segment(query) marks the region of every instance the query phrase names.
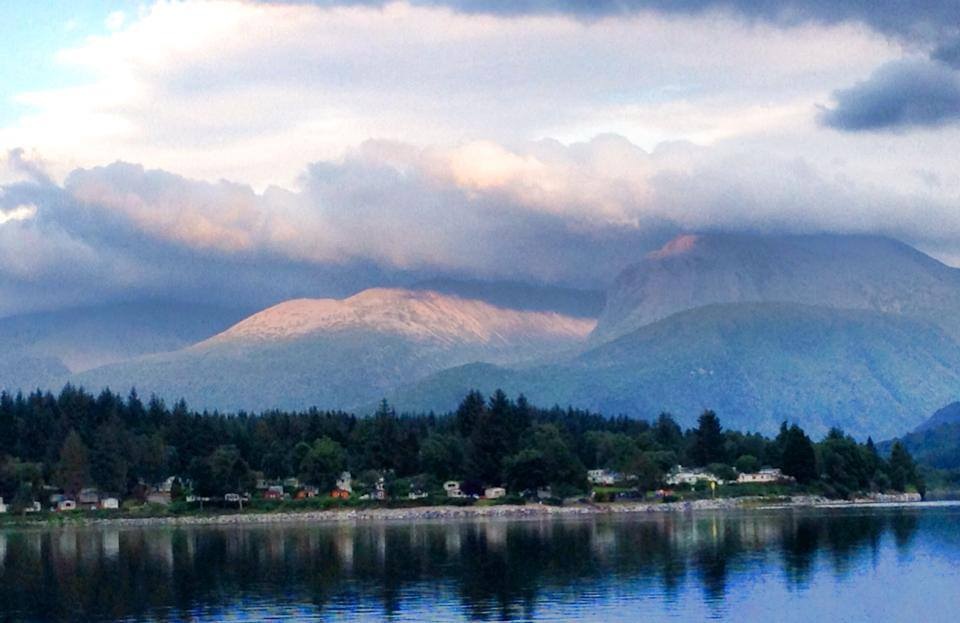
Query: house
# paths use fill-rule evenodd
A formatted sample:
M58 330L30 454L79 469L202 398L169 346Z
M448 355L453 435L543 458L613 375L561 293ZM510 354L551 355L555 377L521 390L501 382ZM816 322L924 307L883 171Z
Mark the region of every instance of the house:
M484 492L484 497L488 499L497 499L505 497L507 492L504 487L487 487Z
M591 469L587 474L589 482L594 485L610 486L623 479L623 475L617 472L605 469Z
M446 493L447 497L454 498L461 498L466 497L461 490L459 482L455 481L448 481L444 483L443 487Z
M718 484L723 484L722 480L712 473L702 469L684 469L682 465L677 465L667 477L665 480L666 484L675 486L678 485L696 485L699 481L712 482Z
M29 513L37 513L42 511L42 504L38 501L33 501L32 504L24 509L24 512Z
M421 489L412 489L408 494L408 499L413 500L425 499L425 498L429 497L429 494Z
M343 491L347 492L349 494L353 492L352 487L352 474L348 471L343 471L340 475L336 482L336 488Z
M291 478L286 478L283 482L284 487L295 489L300 489L300 482L298 478L294 477L289 477Z
M793 478L784 475L780 469L776 468L763 468L759 472L749 473L742 473L738 475L737 483L775 483L793 480Z
M336 488L331 491L330 497L336 499L350 499L350 492L340 488Z
M0 497L0 514L3 514L8 512L8 508L6 504L4 502L2 497Z
M321 493L319 487L309 485L305 485L302 490L307 498L312 498L317 496Z
M263 498L267 500L282 500L284 497L284 490L282 485L269 485L263 493Z
M58 511L72 511L77 509L77 505L75 501L68 498L64 498L57 502L56 509Z
M118 498L112 497L105 497L100 500L100 508L106 510L115 510L119 509L119 502Z
M95 509L99 506L100 498L99 491L94 488L84 488L79 493L77 497L77 504L82 508L91 509Z

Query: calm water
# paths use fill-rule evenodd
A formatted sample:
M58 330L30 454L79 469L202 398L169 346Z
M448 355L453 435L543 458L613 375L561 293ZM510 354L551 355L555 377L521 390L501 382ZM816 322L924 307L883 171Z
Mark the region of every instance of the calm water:
M553 520L494 520L448 523L246 527L25 529L0 531L0 620L380 620L415 621L480 619L613 621L630 620L843 621L956 621L960 611L960 506L761 512Z

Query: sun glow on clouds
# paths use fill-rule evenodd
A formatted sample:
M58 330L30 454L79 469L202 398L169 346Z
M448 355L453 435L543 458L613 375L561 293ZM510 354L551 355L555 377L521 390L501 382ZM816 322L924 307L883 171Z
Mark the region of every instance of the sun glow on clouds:
M0 147L34 147L58 163L61 177L72 168L123 159L210 180L230 178L262 188L271 183L289 185L308 162L336 159L366 139L387 139L425 146L490 141L503 144L549 136L571 143L613 131L649 150L662 141L685 140L706 144L790 126L804 110L809 117L837 84L853 79L900 53L897 45L854 26L777 28L745 24L718 14L680 18L647 13L588 21L560 15L505 17L460 14L443 7L414 7L399 1L380 7L349 6L267 5L225 0L157 3L122 21L111 17L116 30L59 53L59 61L92 78L84 86L22 94L17 100L32 110L13 126L0 130Z
M78 85L19 94L29 112L0 132L0 149L10 153L0 175L7 189L0 221L0 301L8 280L36 279L35 298L65 288L114 291L138 282L154 296L188 282L204 293L239 274L257 289L287 295L326 266L352 284L360 283L347 266L600 287L619 270L678 231L716 230L882 232L957 258L960 224L953 209L960 197L955 151L960 132L948 127L924 136L843 134L817 124L817 104L906 53L900 43L854 25L774 27L717 13L667 16L643 12L589 19L553 14L518 16L479 15L397 2L378 7L189 0L157 3L111 20L112 30L58 53L57 59L82 77ZM289 283L276 276L288 269Z

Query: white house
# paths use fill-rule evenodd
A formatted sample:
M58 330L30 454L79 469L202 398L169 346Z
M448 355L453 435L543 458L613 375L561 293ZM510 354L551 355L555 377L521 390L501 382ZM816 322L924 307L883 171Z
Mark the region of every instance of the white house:
M447 497L456 498L461 498L465 497L461 490L459 482L455 481L446 481L443 486L446 493Z
M7 506L4 502L4 501L2 497L0 497L0 514L7 513Z
M588 480L591 484L598 485L609 486L615 484L618 480L622 480L623 478L622 474L606 469L593 469L587 471Z
M348 493L352 493L352 474L348 471L343 471L340 475L336 482L336 488L340 490L345 491Z
M694 485L700 481L713 482L719 484L723 484L722 480L712 473L702 469L685 469L679 464L666 478L666 483L673 486L682 485Z
M738 475L737 483L775 483L792 479L782 474L781 470L777 468L763 468L759 472L749 473L742 473Z
M504 487L487 487L484 492L484 497L488 499L496 499L505 497L507 492Z
M100 500L100 508L106 510L115 510L119 509L119 502L118 498L112 497L105 497Z

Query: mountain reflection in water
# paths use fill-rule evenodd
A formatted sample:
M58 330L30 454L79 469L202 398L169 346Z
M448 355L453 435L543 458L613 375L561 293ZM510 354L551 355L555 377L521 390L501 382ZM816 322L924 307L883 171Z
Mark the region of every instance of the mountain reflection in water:
M951 620L960 609L960 506L642 516L551 520L489 520L425 523L337 525L278 524L273 526L16 529L0 530L0 620L259 620L267 618L362 620L502 620L675 620L808 621L819 614L834 620Z

